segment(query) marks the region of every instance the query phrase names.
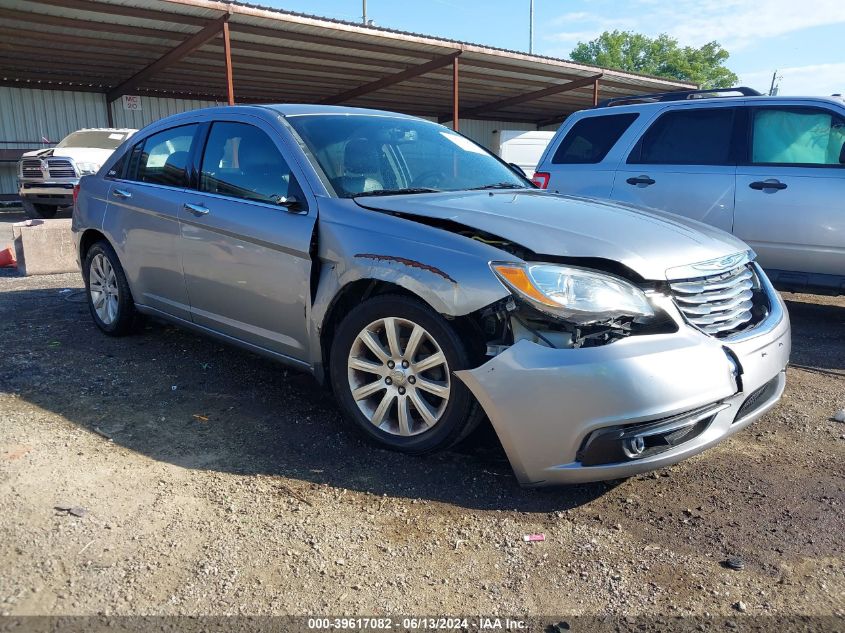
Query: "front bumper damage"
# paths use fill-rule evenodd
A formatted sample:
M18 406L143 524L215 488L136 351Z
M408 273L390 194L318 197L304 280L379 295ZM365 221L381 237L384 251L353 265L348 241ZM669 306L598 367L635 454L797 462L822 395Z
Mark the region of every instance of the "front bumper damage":
M766 319L750 331L722 339L711 337L686 324L679 313L673 314L680 327L677 333L634 336L604 346L578 349L556 349L521 340L477 369L457 372L489 416L520 483L529 486L577 483L626 477L679 462L714 445L752 423L773 407L782 395L791 346L789 317L782 301L766 279L762 282L772 308Z

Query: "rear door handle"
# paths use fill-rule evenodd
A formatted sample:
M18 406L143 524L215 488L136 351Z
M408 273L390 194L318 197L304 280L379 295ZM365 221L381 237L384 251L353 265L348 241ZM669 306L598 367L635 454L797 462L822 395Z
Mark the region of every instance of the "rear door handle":
M767 189L782 190L787 188L787 184L781 182L776 179L772 179L764 181L756 181L749 184L749 187L755 190L763 190Z
M203 205L199 204L184 203L184 209L190 213L197 217L203 216L209 213L209 209Z
M631 177L626 179L626 182L631 185L644 185L648 186L654 184L655 184L655 180L647 176L640 176L638 177Z
M121 199L128 199L132 197L132 193L128 190L116 188L112 193L113 197Z

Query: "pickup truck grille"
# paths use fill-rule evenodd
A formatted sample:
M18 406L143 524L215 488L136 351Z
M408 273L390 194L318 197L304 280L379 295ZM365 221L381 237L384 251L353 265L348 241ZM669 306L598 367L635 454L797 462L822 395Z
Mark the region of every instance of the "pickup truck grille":
M43 174L41 170L41 159L24 159L22 166L22 174L24 178L41 178Z
M714 336L725 336L743 329L752 318L754 288L756 280L754 272L749 265L744 265L721 274L669 283L676 304L689 322L704 332Z
M49 158L47 161L48 168L46 173L42 172L42 159L24 159L22 166L22 176L26 178L41 179L46 177L53 178L76 178L77 175L73 162L67 159L57 158Z
M73 164L71 161L64 159L51 159L53 158L47 160L48 164L49 174L51 178L76 178L76 172Z

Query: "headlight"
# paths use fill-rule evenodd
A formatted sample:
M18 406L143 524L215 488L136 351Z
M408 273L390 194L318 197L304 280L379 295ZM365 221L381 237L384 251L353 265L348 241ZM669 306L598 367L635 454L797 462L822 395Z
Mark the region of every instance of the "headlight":
M101 165L91 162L80 162L76 164L80 175L92 174L96 174L100 169Z
M625 316L632 317L650 317L654 315L654 311L644 293L638 288L621 278L580 268L551 264L522 264L493 262L490 267L506 286L539 310L578 324L586 324Z

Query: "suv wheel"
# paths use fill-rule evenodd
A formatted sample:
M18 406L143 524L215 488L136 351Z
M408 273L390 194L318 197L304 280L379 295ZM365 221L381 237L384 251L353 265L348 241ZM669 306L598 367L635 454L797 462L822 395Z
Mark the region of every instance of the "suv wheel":
M49 219L54 218L58 211L58 207L50 205L32 203L31 201L22 198L22 206L26 216L32 219Z
M100 330L111 336L119 336L127 334L131 328L135 311L133 301L123 269L113 248L106 241L99 241L90 247L86 255L83 267L83 273L90 312L95 323Z
M447 448L466 436L477 424L481 417L481 411L470 392L452 372L470 367L466 347L448 322L422 302L403 296L384 294L354 308L339 326L331 349L330 374L333 389L347 420L368 438L388 448L416 455Z

